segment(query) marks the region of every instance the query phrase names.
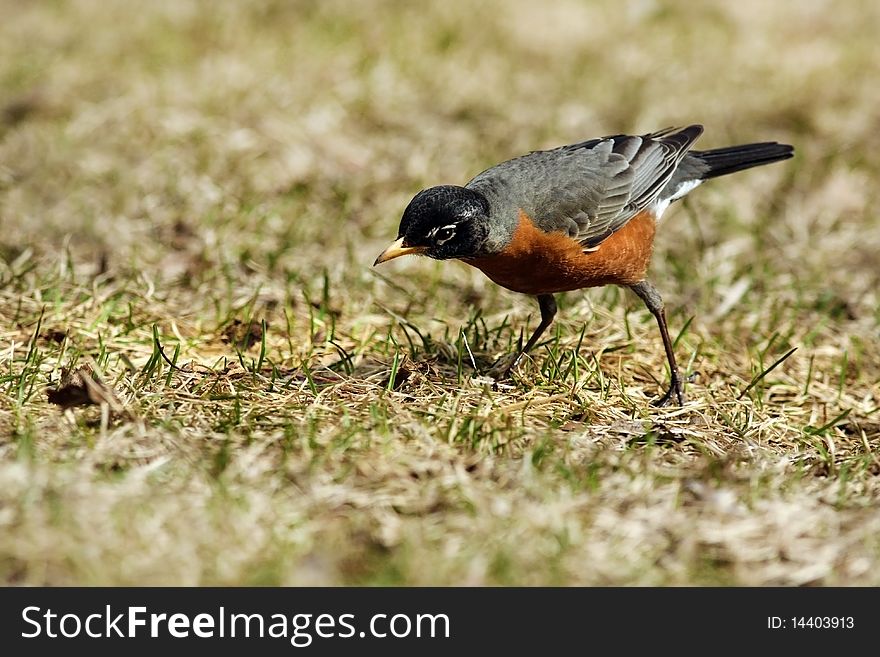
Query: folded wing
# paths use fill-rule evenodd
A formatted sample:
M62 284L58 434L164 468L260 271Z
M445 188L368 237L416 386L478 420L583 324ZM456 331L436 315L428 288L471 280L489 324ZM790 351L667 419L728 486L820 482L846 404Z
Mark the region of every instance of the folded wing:
M537 151L501 164L482 173L469 182L468 186L488 193L502 186L506 193L516 197L519 205L540 228L548 232L562 231L581 242L586 250L593 249L642 211L651 208L671 179L680 162L702 131L702 125L694 125L681 129L667 129L640 136L616 135L584 142L546 151Z

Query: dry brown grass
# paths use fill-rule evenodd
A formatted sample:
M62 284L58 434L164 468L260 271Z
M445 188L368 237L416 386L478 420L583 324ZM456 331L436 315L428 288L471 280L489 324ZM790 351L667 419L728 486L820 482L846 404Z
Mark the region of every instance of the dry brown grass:
M880 368L878 138L880 6L875 2L571 2L416 3L119 1L21 2L0 2L0 478L0 581L12 584L880 584ZM424 185L463 181L489 164L525 151L619 131L645 131L693 121L707 125L701 147L774 139L797 145L797 160L707 184L664 218L653 269L677 332L689 322L677 349L693 378L687 408L657 411L648 405L666 379L656 326L637 300L614 288L567 295L553 333L509 385L494 387L475 374L469 352L481 368L509 347L536 313L532 300L507 293L461 265L415 260L370 270L409 198ZM93 405L62 410L48 403L47 391L84 365L99 375L89 383ZM757 376L795 346L798 350L742 395Z

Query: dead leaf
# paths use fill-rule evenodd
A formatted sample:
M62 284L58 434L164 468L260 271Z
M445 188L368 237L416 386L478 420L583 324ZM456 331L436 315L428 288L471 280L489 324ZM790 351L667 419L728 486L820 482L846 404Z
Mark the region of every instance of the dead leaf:
M410 378L412 371L402 364L397 370L391 389L396 391ZM390 373L388 378L387 376L381 386L387 388L390 380Z
M107 404L113 411L121 411L122 407L115 394L101 379L99 375L90 367L86 365L78 368L72 372L63 370L59 386L53 389L47 389L48 402L64 409L80 406Z
M243 351L249 349L253 346L261 341L263 337L263 332L261 322L252 321L246 325L240 320L236 319L223 330L222 339L226 344L232 344L238 349Z
M59 343L63 342L68 332L57 329L50 329L45 331L42 336L47 340Z

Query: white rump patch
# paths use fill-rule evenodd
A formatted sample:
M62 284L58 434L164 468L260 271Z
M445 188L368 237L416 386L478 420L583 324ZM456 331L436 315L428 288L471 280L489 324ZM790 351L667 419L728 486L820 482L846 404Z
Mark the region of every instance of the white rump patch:
M681 198L701 184L704 181L699 179L694 179L680 184L673 194L669 199L670 202Z
M670 197L663 199L658 199L654 207L655 218L659 219L670 204L674 201L683 197L702 183L702 180L697 179L684 182L678 186Z

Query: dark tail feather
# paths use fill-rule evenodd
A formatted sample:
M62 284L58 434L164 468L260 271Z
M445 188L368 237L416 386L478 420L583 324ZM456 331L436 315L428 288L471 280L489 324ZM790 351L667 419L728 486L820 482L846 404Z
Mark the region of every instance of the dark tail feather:
M773 142L764 142L703 151L691 151L690 154L703 162L709 169L700 176L703 180L732 173L753 167L791 158L794 153L794 148L790 145Z

